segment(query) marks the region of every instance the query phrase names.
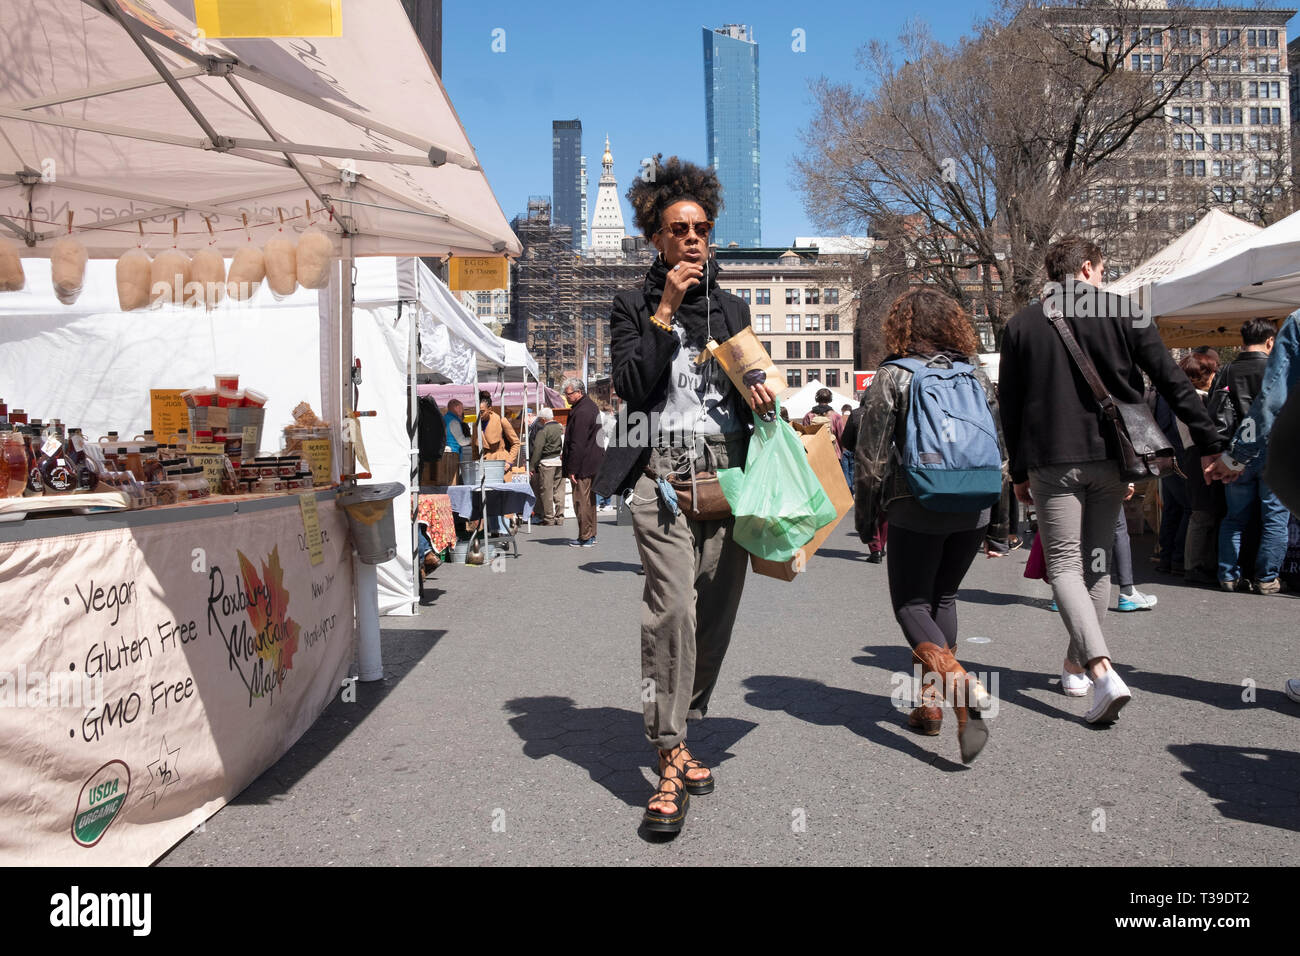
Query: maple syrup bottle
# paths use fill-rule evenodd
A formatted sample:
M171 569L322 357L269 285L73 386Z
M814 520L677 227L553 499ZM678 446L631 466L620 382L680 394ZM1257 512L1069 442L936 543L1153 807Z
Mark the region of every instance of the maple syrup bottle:
M25 425L20 427L22 434L27 457L27 482L23 497L43 495L44 489L38 465L39 450L39 433L32 425Z
M86 451L84 437L80 428L70 428L67 445L72 457L76 470L76 492L91 492L95 490L99 482L98 476Z
M64 426L55 419L46 429L45 436L40 445L40 458L37 465L45 495L62 495L75 493L77 489L77 470L73 454L62 434Z
M27 479L27 454L23 436L15 431L8 422L0 422L0 497L21 497L26 489Z

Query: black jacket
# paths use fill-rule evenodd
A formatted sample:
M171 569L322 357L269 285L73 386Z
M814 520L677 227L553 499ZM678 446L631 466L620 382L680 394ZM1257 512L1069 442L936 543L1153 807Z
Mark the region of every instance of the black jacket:
M1249 413L1252 404L1260 389L1269 357L1265 352L1252 351L1240 353L1237 359L1219 371L1210 390L1212 396L1220 390L1226 388L1232 409L1231 426L1224 438L1230 440L1237 427Z
M852 409L847 419L840 437L840 444L845 453L853 454L857 446L857 441L860 424L865 411L865 406L859 404L859 407Z
M562 462L562 475L580 478L589 478L597 476L605 453L599 437L601 429L600 415L597 405L585 394L570 410L565 428Z
M679 346L677 336L652 324L645 294L638 289L619 293L615 296L610 317L612 378L613 389L624 403L595 485L596 493L603 495L618 494L633 486L643 471L651 453L648 445L626 445L620 443L648 432L648 428L626 428L631 415L645 415L663 400L670 380L671 362ZM750 325L749 306L736 296L720 290L711 294L711 313L714 317L714 338L720 343ZM730 394L739 421L749 421L749 407L745 398L732 386ZM720 314L722 329L716 321Z
M1103 433L1096 400L1082 374L1075 367L1065 345L1049 321L1041 302L1023 308L1010 321L1004 333L999 370L999 401L1012 481L1025 482L1030 469L1049 465L1120 459L1113 437ZM1116 302L1104 309L1109 317L1067 317L1065 321L1096 368L1103 383L1117 402L1135 404L1144 401L1143 371L1188 429L1201 454L1217 454L1225 446L1186 375L1175 364L1152 322L1119 317L1128 314L1127 306Z

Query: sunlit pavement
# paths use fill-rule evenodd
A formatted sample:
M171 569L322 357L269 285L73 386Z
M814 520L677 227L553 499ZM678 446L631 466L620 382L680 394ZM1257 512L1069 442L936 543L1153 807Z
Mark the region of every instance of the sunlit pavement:
M733 640L707 719L692 727L689 744L717 773L716 792L691 799L684 832L667 843L637 828L655 784L654 755L642 736L639 706L639 563L631 529L602 514L596 549L568 548L576 527L534 529L502 570L445 565L429 579L418 618L383 618L385 681L357 686L356 703L338 700L287 755L163 861L165 865L616 864L620 863L1074 865L1101 864L1295 865L1300 860L1300 708L1280 691L1286 678L1300 675L1300 603L1290 595L1264 597L1196 589L1151 570L1151 535L1134 539L1138 587L1160 598L1154 611L1107 614L1106 637L1134 698L1115 726L1097 730L1081 721L1090 699L1063 697L1058 686L1066 635L1041 583L1024 579L1025 549L995 561L977 557L962 591L960 657L998 696L991 741L975 765L962 766L950 713L939 737L917 736L890 699L911 658L888 605L884 565L868 564L848 515L799 579L790 584L750 573Z

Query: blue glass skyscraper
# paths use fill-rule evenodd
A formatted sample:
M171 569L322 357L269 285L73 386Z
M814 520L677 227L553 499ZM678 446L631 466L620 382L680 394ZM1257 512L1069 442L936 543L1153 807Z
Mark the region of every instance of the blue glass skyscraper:
M741 247L761 246L761 221L758 80L758 46L751 38L748 25L728 24L718 29L703 29L707 151L709 162L716 171L722 184L725 206L718 219L715 240L722 248L734 242Z
M582 140L582 125L579 119L569 121L553 120L553 200L552 221L555 226L570 226L572 230L572 248L581 249L584 243L585 227L585 199L583 195Z

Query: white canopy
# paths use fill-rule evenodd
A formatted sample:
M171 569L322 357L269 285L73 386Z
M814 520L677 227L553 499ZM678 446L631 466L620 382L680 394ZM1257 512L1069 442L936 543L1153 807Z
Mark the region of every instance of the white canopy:
M1300 307L1300 213L1295 213L1276 223L1236 242L1200 262L1193 262L1157 281L1151 287L1151 307L1159 319L1162 335L1169 344L1240 344L1238 330L1242 322L1253 317L1281 318Z
M1262 227L1238 218L1217 208L1209 211L1193 226L1151 257L1119 279L1105 286L1105 290L1121 296L1138 293L1144 287L1192 264L1204 261L1239 241L1260 232Z
M521 250L479 166L472 147L398 0L376 0L346 5L341 38L204 40L194 21L192 0L0 0L0 235L10 233L41 247L68 231L67 217L93 256L114 256L144 240L147 249L171 245L174 218L183 249L214 241L227 253L245 238L244 216L253 241L262 242L280 229L304 229L309 202L324 229L352 232L352 255L518 254Z
M802 418L816 403L815 397L818 390L827 387L820 381L814 378L801 388L791 391L788 396L780 398L781 406L786 409L791 419ZM837 413L846 404L852 407L857 407L857 401L837 391L831 389L832 398L829 404Z

